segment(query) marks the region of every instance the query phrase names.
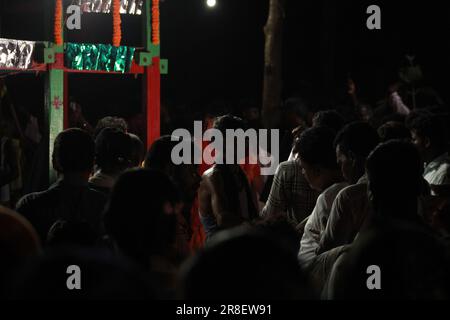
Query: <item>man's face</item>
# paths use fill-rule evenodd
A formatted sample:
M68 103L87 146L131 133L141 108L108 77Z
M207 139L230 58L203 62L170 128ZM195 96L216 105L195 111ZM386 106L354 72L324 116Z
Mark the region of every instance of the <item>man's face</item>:
M305 161L300 157L298 159L299 163L302 168L302 173L312 189L319 191L321 191L320 178L320 170L318 169L314 166Z
M429 142L426 138L419 136L415 130L411 130L411 135L412 143L416 146L419 151L419 153L423 156L429 146Z
M343 176L346 181L350 182L353 180L354 170L353 166L354 163L350 157L348 156L343 152L342 151L340 146L338 145L336 148L336 155L338 164L341 170Z

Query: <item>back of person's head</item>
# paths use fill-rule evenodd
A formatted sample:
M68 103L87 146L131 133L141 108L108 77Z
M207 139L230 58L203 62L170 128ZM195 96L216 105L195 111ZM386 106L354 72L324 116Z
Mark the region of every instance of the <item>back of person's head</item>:
M94 131L94 139L96 139L98 135L103 129L108 128L114 128L125 133L127 132L128 128L127 122L122 118L118 117L108 116L99 120L96 127Z
M155 141L150 148L146 156L144 167L148 169L152 169L159 170L166 173L182 194L183 201L190 202L194 200L201 179L199 175L195 163L196 150L197 146L191 141L183 141L181 137L173 136L163 136ZM185 143L190 152L189 161L185 163L175 164L172 158L172 153L175 147L181 143Z
M347 155L351 155L365 159L376 146L379 142L379 138L376 130L367 123L365 122L355 122L348 124L337 134L334 144L337 148L338 145L341 152Z
M173 163L171 156L172 156L172 151L180 142L181 138L167 135L168 136L163 136L154 141L150 147L146 155L144 165L145 168L158 170L162 171L166 171L168 166L171 166Z
M106 173L118 173L130 167L131 167L131 137L118 129L110 128L109 127L102 130L98 135L95 141L96 164L100 169Z
M131 139L131 166L134 167L140 167L144 159L145 155L145 148L144 144L138 136L134 134L128 133L128 134Z
M328 169L337 169L337 163L335 150L333 144L335 137L335 133L330 129L326 127L315 127L305 130L294 142L294 148L293 152L298 154L301 160L308 163L309 165L316 166Z
M90 250L77 247L60 247L47 250L44 255L31 262L19 272L14 282L14 289L10 296L14 299L65 300L103 300L107 299L118 300L152 299L157 298L156 292L140 268L122 257L112 256L110 252L99 250Z
M17 268L21 266L28 258L39 254L41 248L39 238L36 232L32 226L27 220L17 213L7 208L0 206L0 292L0 298L3 298L5 293L4 291L9 284L11 273Z
M95 145L90 135L86 132L80 129L72 128L59 133L54 142L53 159L53 165L55 170L60 173L83 173L92 171L94 163L94 153Z
M297 255L300 248L299 245L300 245L301 237L296 229L288 219L286 215L280 214L274 214L276 215L271 215L261 220L257 220L255 224L255 229L258 229L277 238L284 246L288 250L290 250L293 254Z
M228 114L229 115L220 116L215 119L213 127L221 132L225 137L226 131L226 130L231 129L229 130L245 129L246 125L245 126L245 121L241 118Z
M226 158L227 150L232 148L236 150L234 151L235 159L235 164L238 161L236 151L237 145L236 141L238 140L235 133L233 139L228 139L233 136L227 135L227 131L231 130L235 131L240 129L245 131L247 128L247 124L242 118L231 115L225 115L216 118L213 125L213 128L221 132L223 139L223 148L224 156L223 161L225 164ZM216 150L216 159L220 157L222 150Z
M412 218L411 214L417 214L417 212L411 213L406 209L409 204L417 204L417 198L422 191L423 185L423 164L417 149L411 143L398 140L391 140L378 146L369 156L367 160L366 169L369 181L368 185L374 207L379 215L395 215L400 218ZM387 212L380 212L380 209L387 209Z
M411 138L410 132L404 124L400 122L393 121L389 121L379 127L377 131L380 138L380 142L386 142L390 140L410 140Z
M351 249L339 258L334 265L331 273L329 286L331 293L330 299L341 300L419 300L442 300L450 298L448 263L445 257L446 248L433 235L425 231L416 225L405 223L392 222L361 233L352 244Z
M345 124L345 120L343 116L336 111L334 110L323 110L325 111L320 111L315 114L313 118L313 125L314 127L318 127L322 126L327 127L331 129L337 133L338 132L342 129Z
M409 117L406 122L408 127L414 134L422 139L426 139L429 143L430 147L435 149L439 151L444 151L447 147L447 134L446 129L442 120L444 120L438 115L433 115L421 112L414 114Z
M217 235L205 249L183 266L181 281L182 299L207 300L253 299L257 300L266 299L278 299L282 300L291 299L311 298L309 287L299 268L295 254L288 250L273 237L261 232L253 231L243 228L239 228L223 232Z
M142 264L148 263L148 258L152 255L163 255L167 253L169 247L172 246L175 234L175 207L179 200L179 192L169 178L161 171L146 169L133 169L123 173L118 179L113 189L105 210L104 223L107 234L113 239L122 251Z

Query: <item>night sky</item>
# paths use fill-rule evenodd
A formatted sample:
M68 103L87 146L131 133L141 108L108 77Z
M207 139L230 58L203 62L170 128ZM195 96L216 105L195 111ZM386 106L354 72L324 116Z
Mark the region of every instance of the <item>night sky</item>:
M383 96L388 85L395 81L398 68L404 61L404 54L414 51L428 81L449 102L449 86L447 76L450 70L450 55L448 42L450 14L443 1L371 1L287 0L284 42L284 97L307 91L326 98L331 103L339 103L345 93L345 79L349 73L354 78L364 99L372 103ZM264 40L263 27L267 18L269 0L218 0L218 6L213 9L206 8L205 0L165 0L161 5L162 58L169 58L169 74L162 79L162 101L170 105L186 105L194 112L214 101L236 102L243 99L250 99L259 104L261 100ZM81 103L87 118L92 122L108 114L128 116L140 111L141 81L131 76L112 76L70 75L70 95ZM30 40L51 40L51 0L0 0L1 10L0 37ZM16 103L24 105L38 115L43 109L43 77L34 75L8 77L7 81ZM111 43L112 19L109 15L84 14L82 18L82 30L68 33L69 41ZM142 46L141 16L123 16L123 45ZM366 28L366 7L371 4L378 4L382 11L382 30L371 31Z

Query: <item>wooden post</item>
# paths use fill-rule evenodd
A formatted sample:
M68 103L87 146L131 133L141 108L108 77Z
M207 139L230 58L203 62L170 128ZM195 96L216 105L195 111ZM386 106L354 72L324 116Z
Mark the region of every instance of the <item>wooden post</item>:
M285 0L270 0L269 9L269 14L267 22L264 28L265 38L264 73L263 97L262 116L263 125L268 129L276 128L279 124L282 87L282 35L284 15L284 10Z

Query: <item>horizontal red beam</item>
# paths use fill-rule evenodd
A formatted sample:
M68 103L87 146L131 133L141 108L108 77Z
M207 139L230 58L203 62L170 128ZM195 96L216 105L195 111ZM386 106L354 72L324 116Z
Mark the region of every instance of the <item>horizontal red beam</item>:
M10 68L0 67L0 71L13 72L23 73L36 72L47 71L47 65L45 64L35 64L30 68L26 69L16 68Z
M144 74L144 67L138 65L133 62L129 72L113 72L97 70L80 70L64 68L64 71L70 73L77 73L98 74L115 74L120 75ZM48 71L46 64L40 64L28 69L12 68L0 68L0 74L2 71L6 72L21 73L44 72Z

